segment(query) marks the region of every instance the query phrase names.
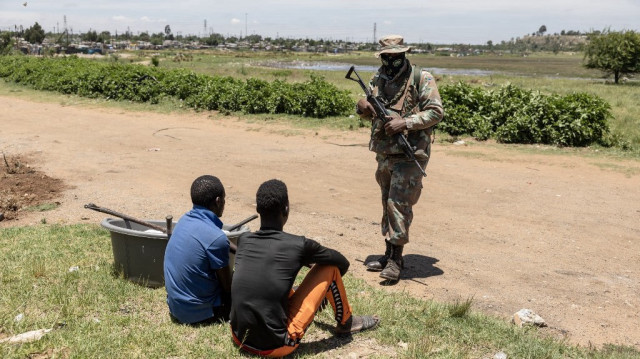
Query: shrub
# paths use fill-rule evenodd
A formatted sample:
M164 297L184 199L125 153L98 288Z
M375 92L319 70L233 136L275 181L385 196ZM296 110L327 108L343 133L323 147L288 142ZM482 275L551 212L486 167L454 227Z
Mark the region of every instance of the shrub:
M553 95L544 95L539 92L524 89L508 84L495 91L487 91L461 82L451 85L443 86L440 90L446 115L445 119L437 127L453 136L470 135L480 140L492 138L504 143L538 143L565 146L585 146L595 143L605 145L613 143L608 136L609 131L607 119L611 117L609 104L599 97L584 93L576 93L565 96Z
M201 75L185 70L166 70L158 68L114 62L106 63L80 59L75 56L52 59L41 59L23 56L10 56L0 58L0 76L10 81L23 84L36 89L53 91L95 98L101 97L109 99L156 103L164 96L176 97L195 109L218 110L227 112L240 111L247 113L282 113L322 118L332 116L348 114L353 107L348 91L340 90L319 76L311 75L309 82L290 84L278 80L271 82L251 78L245 81L227 77Z

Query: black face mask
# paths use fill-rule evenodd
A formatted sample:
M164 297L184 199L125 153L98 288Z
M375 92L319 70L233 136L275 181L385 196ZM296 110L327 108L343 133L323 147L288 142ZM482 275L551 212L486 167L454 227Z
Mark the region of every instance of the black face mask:
M389 54L381 54L381 61L384 67L385 67L385 71L388 75L393 76L398 73L404 64L405 60L405 53L401 53L394 56L390 56Z

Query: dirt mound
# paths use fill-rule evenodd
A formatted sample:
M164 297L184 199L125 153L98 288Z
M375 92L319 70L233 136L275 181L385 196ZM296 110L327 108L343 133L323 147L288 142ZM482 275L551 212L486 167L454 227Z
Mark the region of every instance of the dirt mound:
M38 211L50 209L57 207L61 202L52 201L60 196L65 187L63 181L50 177L43 173L32 168L28 156L23 155L9 156L3 153L2 160L2 171L0 175L0 220L9 220L18 219L20 215L26 211Z

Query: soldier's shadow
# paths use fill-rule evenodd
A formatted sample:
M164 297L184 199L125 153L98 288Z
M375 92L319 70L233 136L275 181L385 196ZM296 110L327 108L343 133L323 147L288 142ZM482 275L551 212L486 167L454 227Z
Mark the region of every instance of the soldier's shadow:
M444 271L436 266L435 265L439 260L435 258L416 254L408 254L403 256L404 262L404 268L401 273L400 280L412 280L416 281L419 279L423 279L444 274ZM382 256L382 254L378 255L369 255L365 260L365 264L375 260ZM380 283L383 285L392 285L398 283L385 280Z

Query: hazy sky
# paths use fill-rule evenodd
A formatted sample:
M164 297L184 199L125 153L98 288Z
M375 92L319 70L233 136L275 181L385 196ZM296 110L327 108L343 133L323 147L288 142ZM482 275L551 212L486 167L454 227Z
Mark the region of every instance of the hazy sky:
M375 33L377 38L387 34L403 34L408 42L453 43L485 44L489 39L495 43L535 32L544 24L550 34L566 30L601 30L609 26L613 30L640 30L640 0L545 0L529 1L507 0L444 0L438 1L416 0L411 1L399 0L386 1L372 0L276 0L90 0L0 0L0 30L12 29L16 26L30 27L37 21L46 31L63 30L65 14L68 26L74 33L92 30L123 33L128 29L135 33L146 31L150 33L164 32L164 26L169 24L173 33L202 35L213 31L227 36L232 35L258 34L264 37L277 37L339 39L355 41L371 41Z

